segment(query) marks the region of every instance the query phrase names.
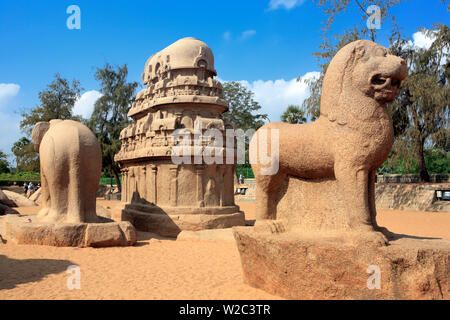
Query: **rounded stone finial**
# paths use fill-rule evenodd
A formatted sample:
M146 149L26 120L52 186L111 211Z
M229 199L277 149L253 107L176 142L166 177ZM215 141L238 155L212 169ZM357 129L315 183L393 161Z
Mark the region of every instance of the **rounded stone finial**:
M202 41L192 37L187 37L179 40L157 53L151 56L146 63L143 80L146 82L160 77L161 73L172 70L181 69L204 68L214 74L212 75L217 75L214 66L214 57L212 51L209 46Z

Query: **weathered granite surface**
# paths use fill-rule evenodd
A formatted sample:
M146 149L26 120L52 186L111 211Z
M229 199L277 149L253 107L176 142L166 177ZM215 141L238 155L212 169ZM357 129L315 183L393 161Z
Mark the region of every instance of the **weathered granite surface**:
M289 299L450 299L450 241L434 239L422 239L400 235L395 235L395 240L391 240L389 246L376 246L357 237L338 235L301 235L289 232L276 234L257 231L253 228L243 227L234 227L233 229L242 261L244 282L252 286ZM369 289L367 283L371 274L367 273L368 266L378 266L380 273L380 289Z

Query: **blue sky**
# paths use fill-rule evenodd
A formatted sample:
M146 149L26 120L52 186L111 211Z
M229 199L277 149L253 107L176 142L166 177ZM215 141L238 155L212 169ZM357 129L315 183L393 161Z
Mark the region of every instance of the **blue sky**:
M151 0L143 1L61 0L31 1L18 0L12 1L0 0L0 123L0 150L9 154L13 142L23 135L18 128L20 117L16 112L24 108L30 108L39 103L38 92L44 89L52 80L54 74L59 73L66 78L79 80L84 90L82 99L76 109L77 113L88 115L98 95L98 85L94 78L95 67L103 66L107 62L114 65L128 64L130 81L139 81L146 61L151 55L183 37L193 36L207 43L215 55L215 66L220 79L241 81L255 92L255 96L273 121L278 121L282 110L290 103L300 104L308 93L307 87L294 81L297 76L313 76L318 69L316 60L311 54L317 50L320 43L322 20L326 18L311 0L287 0L167 1ZM436 22L448 24L449 14L440 0L410 0L399 5L393 11L404 34L414 40L420 40L419 34L413 37L419 27L431 27ZM332 31L338 33L360 21L361 14L351 9L337 20ZM81 12L81 30L69 30L66 25L68 5L79 5ZM387 46L387 28L382 26L378 42Z

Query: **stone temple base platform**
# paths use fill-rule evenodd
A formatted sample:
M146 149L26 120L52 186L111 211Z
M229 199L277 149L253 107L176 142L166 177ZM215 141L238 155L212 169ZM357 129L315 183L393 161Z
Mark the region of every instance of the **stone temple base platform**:
M208 229L219 229L245 225L245 220L244 213L240 211L238 206L197 208L187 207L171 207L165 208L147 204L138 204L134 203L125 205L120 217L114 216L115 220L131 222L136 229L142 231L155 233L163 236L176 237L182 230L192 231L196 231Z
M368 243L360 243L339 237L300 236L289 232L277 234L273 234L246 227L233 228L240 254L245 282L254 287L262 289L272 294L291 299L450 299L450 240L426 239L396 234L388 246L377 247ZM378 266L380 276L379 289L368 289L368 280L372 288L376 285L374 269L368 271L369 266Z
M41 223L38 218L34 216L10 216L2 217L0 221L0 233L3 239L17 244L38 245L43 245L65 247L99 247L122 246L130 246L136 244L136 232L134 227L128 222L110 222L111 220L100 218L106 222L100 223L58 224Z

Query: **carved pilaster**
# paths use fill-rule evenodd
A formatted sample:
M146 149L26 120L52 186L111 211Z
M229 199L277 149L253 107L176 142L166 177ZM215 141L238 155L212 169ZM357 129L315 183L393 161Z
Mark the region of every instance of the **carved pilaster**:
M139 193L141 198L146 199L146 192L147 194L146 188L147 190L146 181L146 167L144 164L142 167L141 165L141 170L139 178L140 184L140 188Z
M128 180L128 169L124 168L121 170L122 174L122 191L121 198L122 202L127 202L127 194L128 190L127 186Z
M156 165L151 165L151 177L152 193L151 202L155 204L156 206L157 202L157 171L158 169Z
M170 204L173 208L177 206L178 188L178 165L173 165L175 166L170 166L170 175L171 179L170 184Z
M218 185L217 183L219 202L219 206L223 207L224 199L225 188L224 181L226 170L227 169L223 166L218 166Z
M205 166L203 165L197 165L196 167L195 165L196 180L197 200L198 205L199 207L203 207L204 205L204 195L203 182L203 178Z
M236 169L236 165L227 165L226 167L226 171L224 185L225 192L228 198L230 199L226 205L235 205L234 199L234 180Z
M129 199L128 201L132 202L133 200L133 195L135 191L136 188L135 183L135 169L133 168L132 167L129 171L129 182L128 189L129 187L128 198Z

